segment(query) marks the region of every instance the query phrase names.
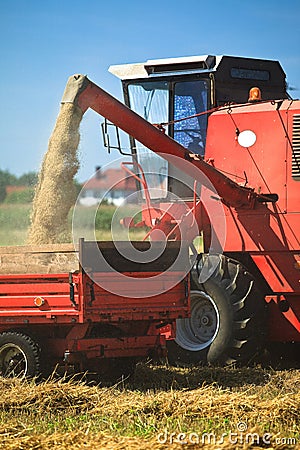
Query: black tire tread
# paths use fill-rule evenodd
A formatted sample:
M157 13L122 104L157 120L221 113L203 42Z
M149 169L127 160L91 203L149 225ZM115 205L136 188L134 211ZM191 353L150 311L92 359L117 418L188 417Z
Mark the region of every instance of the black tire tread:
M248 363L259 350L260 345L263 341L264 335L263 330L265 305L262 296L255 286L255 281L251 274L237 261L222 255L218 255L220 261L217 266L212 278L214 283L226 292L226 295L231 306L233 314L233 330L231 340L223 356L220 361L210 360L210 352L208 352L208 361L212 363L219 362L223 364L243 364ZM202 284L202 289L208 293L207 285L210 282Z
M230 323L222 329L208 348L196 352L184 350L173 341L167 343L169 354L168 358L171 364L179 365L208 363L214 365L248 365L259 352L265 337L264 329L266 328L265 317L266 306L263 295L257 288L256 280L240 262L221 254L217 255L203 255L196 264L191 273L191 289L206 292L213 300L222 297L221 308L226 309L225 315ZM203 278L202 270L204 266L207 270L207 279Z
M29 355L27 354L29 366L28 370L28 374L25 376L30 378L39 376L41 367L40 366L40 356L41 350L38 344L28 335L18 331L7 331L0 334L0 348L1 345L9 342L20 346L20 347L24 346L24 351L25 353L29 352Z

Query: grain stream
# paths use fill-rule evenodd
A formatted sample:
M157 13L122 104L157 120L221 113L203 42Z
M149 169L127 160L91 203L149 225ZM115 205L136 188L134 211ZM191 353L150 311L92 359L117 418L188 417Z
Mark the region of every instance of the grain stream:
M29 230L28 239L28 244L42 244L70 242L71 237L67 222L68 214L75 201L76 193L75 195L74 179L79 167L79 162L77 153L80 137L79 132L79 128L83 113L79 107L70 103L64 103L61 107L54 129L49 141L48 149L44 157L35 192L31 217L31 225Z

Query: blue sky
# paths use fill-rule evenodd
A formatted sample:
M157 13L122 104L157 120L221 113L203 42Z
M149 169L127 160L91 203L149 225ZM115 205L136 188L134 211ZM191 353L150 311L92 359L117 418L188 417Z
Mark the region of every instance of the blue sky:
M122 98L120 81L108 72L109 65L144 61L150 59L208 54L222 54L273 59L279 60L287 74L287 80L290 85L300 89L300 35L299 28L300 0L254 0L250 1L232 0L214 1L190 0L186 2L150 0L152 2L110 0L104 1L53 0L49 2L26 0L0 0L1 97L0 138L0 168L18 175L33 170L38 171L59 110L61 97L68 77L74 73L83 73L103 88L118 98ZM100 117L89 110L84 117L81 128L81 141L79 150L81 163L78 179L82 181L90 177L96 165L103 165L112 160L103 149L99 127ZM299 98L300 90L290 92L295 97Z

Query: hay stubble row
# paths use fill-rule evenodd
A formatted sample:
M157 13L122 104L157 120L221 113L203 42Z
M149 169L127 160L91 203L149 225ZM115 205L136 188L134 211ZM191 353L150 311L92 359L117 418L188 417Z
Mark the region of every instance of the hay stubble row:
M51 380L38 384L16 380L0 380L0 384L2 395L0 401L0 448L13 449L75 449L79 448L132 449L176 449L183 448L181 443L159 442L158 435L164 433L176 436L180 433L196 433L200 438L206 433L214 433L217 438L223 434L236 431L236 425L240 422L247 423L248 431L262 436L267 432L272 436L270 448L286 448L288 447L275 445L275 437L293 438L297 443L289 448L300 448L300 436L299 432L300 418L300 376L298 371L269 371L261 369L178 369L141 365L137 367L133 380L120 383L118 386L91 386L81 381ZM215 442L184 445L184 448L230 448L249 449L266 447L262 444L238 442L235 446L225 438L223 446Z

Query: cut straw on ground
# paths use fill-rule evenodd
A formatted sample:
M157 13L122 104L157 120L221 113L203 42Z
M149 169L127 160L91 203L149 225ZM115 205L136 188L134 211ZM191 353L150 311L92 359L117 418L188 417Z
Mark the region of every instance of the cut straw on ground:
M260 448L300 448L300 371L281 371L257 369L182 369L163 366L157 367L139 364L132 379L124 380L113 386L91 385L82 381L59 379L39 383L0 379L1 396L0 403L0 448L13 449L102 449L126 449L229 448L247 449ZM186 444L178 442L184 437ZM238 436L238 443L232 441ZM270 442L268 447L263 440Z

